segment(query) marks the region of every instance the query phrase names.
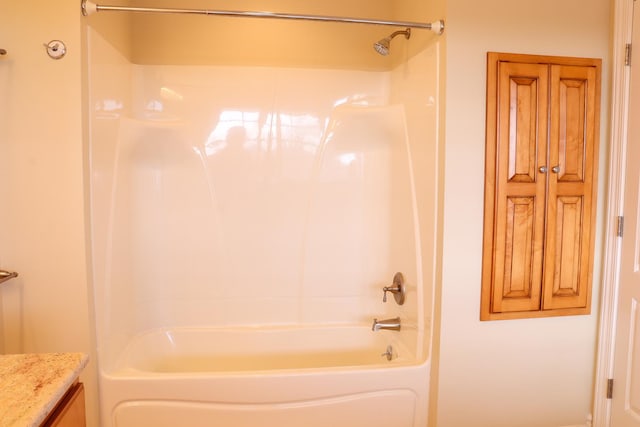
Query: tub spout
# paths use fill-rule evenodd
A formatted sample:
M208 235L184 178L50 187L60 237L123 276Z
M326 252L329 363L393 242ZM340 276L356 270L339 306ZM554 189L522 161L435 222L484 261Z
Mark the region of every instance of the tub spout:
M389 330L394 330L398 331L401 329L401 325L400 318L396 316L396 318L381 320L380 321L376 318L374 319L372 327L372 331L376 331L384 329Z

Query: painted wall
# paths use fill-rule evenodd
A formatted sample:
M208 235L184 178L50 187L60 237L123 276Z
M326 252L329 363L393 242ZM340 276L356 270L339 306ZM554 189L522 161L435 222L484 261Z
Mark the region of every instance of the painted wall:
M479 322L481 270L484 173L486 51L595 57L604 58L604 69L602 93L600 189L607 173L605 166L607 133L609 2L599 0L531 1L489 0L480 2L467 0L448 0L447 8L446 144L441 318L437 427L456 427L468 425L492 427L555 427L573 424L584 424L591 404L598 305L600 249L596 255L597 268L594 277L592 315L541 319ZM604 201L605 191L599 191L599 205Z
M233 65L384 70L390 68L391 57L382 57L375 52L372 46L374 42L386 36L395 29L376 26L290 20L254 19L180 15L159 15L139 14L132 17L132 62L137 64L208 65ZM258 11L265 10L284 13L388 19L392 17L392 0L379 0L375 2L364 0L331 0L320 2L302 2L294 0L246 0L234 3L232 10ZM190 0L186 2L180 2L179 8L230 10L229 2L222 0ZM176 7L176 3L153 0L140 0L135 5Z
M81 73L81 43L79 1L72 0L20 2L11 0L0 0L0 44L9 54L0 61L0 268L17 271L21 276L1 286L0 349L7 353L26 352L86 352L92 359L81 379L87 386L87 402L90 420L94 421L97 396L94 378L96 367L92 349L90 316L87 302L88 298L84 224ZM68 55L56 62L47 56L43 44L53 39L61 39L68 45Z
M598 0L526 1L491 0L480 2L469 0L448 0L447 5L447 107L446 185L442 285L441 372L438 393L438 427L457 427L461 425L542 427L581 423L589 411L595 343L596 315L562 318L480 323L479 311L484 151L485 55L487 50L548 54L603 57L608 68L609 3ZM19 270L21 277L4 285L1 292L3 315L3 345L5 351L91 351L87 302L82 183L80 21L77 0L16 2L12 0L0 0L0 47L8 49L10 56L0 59L0 200L0 268ZM64 39L71 51L62 61L53 61L44 55L42 43L54 38ZM87 384L90 409L96 395L91 364L83 379ZM606 134L606 108L602 108L602 132ZM594 294L592 313L597 313L598 292ZM608 97L606 82L603 86L603 107ZM594 275L597 290L599 272ZM601 167L601 179L607 172Z

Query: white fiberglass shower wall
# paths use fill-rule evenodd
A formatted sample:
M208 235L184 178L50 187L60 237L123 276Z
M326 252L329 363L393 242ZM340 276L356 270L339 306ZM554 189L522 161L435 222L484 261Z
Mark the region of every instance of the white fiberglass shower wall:
M245 59L223 64L198 57L198 40L190 44L191 60L174 44L156 40L154 47L137 46L130 34L143 27L179 34L167 17L130 17L106 18L95 16L88 27L88 69L90 93L90 177L93 266L98 352L100 361L103 422L119 425L141 422L135 415L113 409L124 402L109 386L109 381L126 371L194 372L251 370L253 364L220 366L226 360L254 357L253 371L286 370L289 359L292 369L382 365L386 346L393 344L393 356L407 366L425 366L429 358L438 186L438 88L439 48L436 36L426 34L415 36L420 49L409 50L411 41L394 40L395 61L376 55L371 44L388 33L388 29L357 26L346 31L362 33L341 48L364 50L353 59L347 51L328 64L295 63L295 50L286 64L256 55L254 66ZM259 338L260 346L246 351L238 339L215 338L227 354L206 364L215 344L194 349L212 330L226 333L295 330L280 338ZM189 342L189 354L164 353L140 369L141 355L168 348L194 331L208 331ZM398 305L391 294L383 304L383 287L391 286L395 272L402 272L406 281L406 303ZM401 318L401 331L370 331L373 318ZM411 393L425 400L428 387L427 368L418 390ZM407 425L419 425L427 414L412 415ZM209 18L185 25L215 25ZM315 346L296 347L294 341L319 343ZM269 368L266 355L281 361ZM154 55L158 43L164 48Z

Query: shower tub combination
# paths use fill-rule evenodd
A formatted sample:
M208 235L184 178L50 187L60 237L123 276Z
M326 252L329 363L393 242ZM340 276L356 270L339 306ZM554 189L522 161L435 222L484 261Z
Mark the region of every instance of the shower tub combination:
M233 427L274 426L425 427L429 396L432 284L424 279L433 276L432 254L436 192L437 79L424 83L424 76L438 74L437 43L391 71L377 71L212 65L151 65L135 61L108 39L122 24L106 31L102 16L87 18L90 125L90 178L93 270L98 351L101 423L105 427L224 426ZM98 12L109 8L83 1L85 12ZM404 274L403 298L396 292L398 271ZM373 318L388 318L388 324L376 324Z
M296 426L325 427L329 425L355 427L426 426L426 411L419 406L428 401L429 363L418 364L413 355L387 331L377 335L362 327L282 328L192 329L154 331L139 337L128 346L121 363L111 374L102 376L102 388L110 391L103 396L103 407L114 408L108 420L117 426L170 426L183 425L193 427L217 425L235 427L272 426Z

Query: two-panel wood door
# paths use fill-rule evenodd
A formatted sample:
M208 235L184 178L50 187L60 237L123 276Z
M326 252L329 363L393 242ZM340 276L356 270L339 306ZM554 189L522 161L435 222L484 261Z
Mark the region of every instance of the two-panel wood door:
M597 151L600 60L489 53L488 61L486 178L485 183L485 219L481 316L482 320L588 313L590 309L590 295L593 255Z

